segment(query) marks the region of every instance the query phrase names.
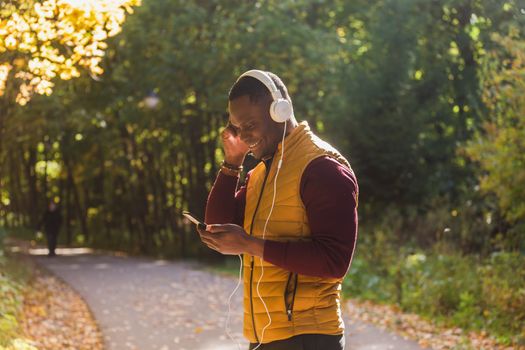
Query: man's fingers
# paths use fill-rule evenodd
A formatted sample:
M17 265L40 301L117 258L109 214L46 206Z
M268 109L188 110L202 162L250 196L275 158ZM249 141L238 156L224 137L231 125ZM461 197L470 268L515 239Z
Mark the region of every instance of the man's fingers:
M212 249L217 250L216 244L215 246L211 241L203 240L202 242L208 247Z
M238 137L236 130L231 126L230 127L226 127L222 132L221 135L223 143L234 143L236 138Z
M207 243L215 244L217 243L212 239L212 238L204 236L201 236L201 239L204 243L209 244Z
M223 232L232 231L238 225L230 224L208 224L206 227L206 231L213 233Z
M200 235L201 240L207 247L221 253L218 242L219 241L221 236L220 235L216 233L212 233L208 231L198 230Z
M209 231L201 230L199 229L198 231L200 236L202 237L200 238L204 237L208 238L212 238L211 234L213 233Z
M225 231L224 225L218 224L210 224L212 225L207 225L206 230L207 231L212 233L221 232Z
M210 233L206 231L199 230L199 233L202 241L207 244L210 243L215 245L216 243L215 237Z
M201 236L201 241L208 247L214 250L219 251L218 247L215 241L211 238L209 238Z
M199 230L199 234L202 241L208 240L210 239L209 235L210 234L205 231Z
M236 137L238 136L237 131L237 129L232 125L230 121L229 120L224 130L224 132L230 133L232 136Z

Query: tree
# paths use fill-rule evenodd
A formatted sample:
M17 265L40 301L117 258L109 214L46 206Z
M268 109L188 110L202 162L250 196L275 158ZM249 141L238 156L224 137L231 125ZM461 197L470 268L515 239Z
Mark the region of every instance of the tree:
M17 174L16 161L11 154L8 160L3 145L17 142L22 129L38 125L37 117L33 118L32 123L21 125L19 110L16 105L26 105L35 94L50 95L57 80L68 80L79 75L83 68L94 78L103 72L100 63L107 45L104 40L119 33L126 14L132 12L132 6L140 5L140 0L105 1L97 0L84 1L66 0L44 0L42 1L12 1L0 3L0 159L2 166L0 170L0 179L5 175L7 164L11 162L11 176ZM37 137L38 133L24 134L25 142L20 149L31 156L23 158L32 200L28 203L35 203L37 193L35 167L36 144L28 144L29 135ZM0 181L0 208L11 201L3 188L5 181ZM18 178L17 190L10 195L15 198L20 197L23 184ZM24 207L20 198L11 204L20 210ZM33 207L30 211L33 221L36 214L37 207ZM15 179L11 178L11 186L15 184ZM15 131L10 133L5 130Z
M338 6L339 10L331 17L341 41L340 68L340 91L334 104L334 111L326 121L326 129L351 157L360 180L363 203L370 203L375 209L387 206L394 202L401 207L412 205L425 210L425 204L437 196L448 196L454 202L470 191L475 183L474 166L458 151L465 142L470 139L485 114L481 96L480 82L484 54L495 46L490 37L492 33L501 33L519 17L520 8L513 2L461 1L379 0L368 6L342 3Z
M522 244L525 231L525 43L517 28L513 28L507 36L495 34L493 39L505 50L491 52L488 66L489 74L484 85L484 100L490 112L481 129L467 147L467 153L475 161L481 166L480 180L481 189L486 193L494 193L497 199L499 208L505 219L514 227L507 238L510 247L516 248Z
M100 75L103 71L99 64L107 47L106 39L119 33L126 13L132 13L132 7L139 4L140 0L105 1L101 0L80 1L76 0L45 0L41 2L35 1L18 1L2 2L0 6L0 51L2 55L0 61L0 96L5 95L6 81L15 80L18 84L10 82L10 87L17 86L16 102L24 106L34 93L50 95L54 84L53 79L58 76L62 79L67 80L80 75L79 68L86 68L92 75Z

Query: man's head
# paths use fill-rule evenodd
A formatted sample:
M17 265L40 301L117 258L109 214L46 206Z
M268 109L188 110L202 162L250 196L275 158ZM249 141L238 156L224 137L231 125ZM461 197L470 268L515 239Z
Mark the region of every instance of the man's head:
M56 203L54 201L50 201L48 205L49 212L50 211L55 211L57 207Z
M270 107L273 101L272 95L264 83L253 77L249 76L244 76L237 81L232 87L229 93L229 103L230 123L243 141L248 145L255 158L261 159L273 155L282 137L284 124L273 121L270 115ZM287 89L280 79L274 73L266 72L270 77L281 93L284 98L291 102Z

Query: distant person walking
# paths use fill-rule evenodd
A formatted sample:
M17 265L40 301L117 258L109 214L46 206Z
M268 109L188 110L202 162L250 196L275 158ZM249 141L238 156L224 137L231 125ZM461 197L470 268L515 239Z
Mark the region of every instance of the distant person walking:
M48 207L44 213L37 227L39 230L43 225L48 247L48 256L51 257L56 256L55 250L57 245L57 240L59 232L62 222L62 217L59 209L57 205L54 201L50 201Z

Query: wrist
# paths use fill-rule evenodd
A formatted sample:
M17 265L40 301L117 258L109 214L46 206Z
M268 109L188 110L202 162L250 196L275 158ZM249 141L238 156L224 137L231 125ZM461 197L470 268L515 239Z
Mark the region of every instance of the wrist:
M266 242L262 239L250 236L247 236L246 252L251 255L263 258L264 252L264 242Z
M225 156L224 161L226 163L235 167L241 167L244 161L244 157L241 158L237 157L231 157Z
M233 170L226 167L221 166L220 171L223 174L228 176L239 177L240 175L240 170Z
M223 173L230 176L239 176L243 169L243 165L238 166L228 163L225 159L221 164L220 168L222 173Z

